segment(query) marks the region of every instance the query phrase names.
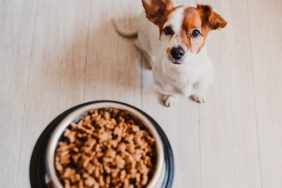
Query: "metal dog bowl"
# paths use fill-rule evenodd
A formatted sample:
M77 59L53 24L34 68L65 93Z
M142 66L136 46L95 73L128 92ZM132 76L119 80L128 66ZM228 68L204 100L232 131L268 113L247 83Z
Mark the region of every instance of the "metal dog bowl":
M114 108L127 111L142 121L144 125L156 140L157 159L155 171L147 186L150 188L171 188L174 174L174 163L172 150L169 141L161 128L152 118L142 111L132 106L123 103L112 101L93 101L95 102L86 103L72 108L66 111L53 120L47 127L41 135L36 144L32 154L30 166L30 179L32 188L50 187L55 188L64 188L56 174L54 162L54 155L57 144L63 132L70 124L72 122L79 120L84 113L90 111L91 109L110 108Z

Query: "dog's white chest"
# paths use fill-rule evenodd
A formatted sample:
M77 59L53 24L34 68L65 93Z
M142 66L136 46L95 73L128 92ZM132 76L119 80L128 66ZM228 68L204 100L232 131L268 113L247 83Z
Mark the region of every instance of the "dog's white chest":
M187 87L189 87L189 84L191 84L191 81L187 72L181 71L176 71L172 69L166 67L161 63L157 63L153 65L153 71L154 79L156 83L158 90L169 94L174 93L183 94Z
M187 96L193 90L195 85L203 82L208 83L208 85L212 82L213 78L213 67L211 62L206 53L205 48L202 53L196 56L193 60L182 65L173 65L165 60L161 60L156 62L153 66L153 72L155 83L156 81L157 88L160 92L168 94L178 94Z

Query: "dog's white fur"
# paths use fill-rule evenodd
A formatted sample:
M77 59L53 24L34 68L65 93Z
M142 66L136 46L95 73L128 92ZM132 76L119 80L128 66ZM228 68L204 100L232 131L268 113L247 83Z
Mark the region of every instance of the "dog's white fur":
M176 103L178 96L182 95L186 97L191 97L195 101L201 103L205 102L205 93L207 88L212 84L214 77L213 65L209 57L205 46L196 54L187 49L184 44L182 44L179 38L179 33L181 29L181 25L183 20L183 14L184 8L180 7L175 11L170 14L164 26L171 25L175 33L172 39L168 40L168 36L162 35L160 38L159 28L148 20L146 17L145 12L138 18L137 23L138 40L135 43L136 47L140 50L152 68L154 79L159 92L164 95L164 102L166 106L171 106ZM182 60L182 64L173 64L171 61L167 51L177 44L184 48L185 54ZM130 36L135 33L126 33L125 31L121 31L120 27L115 22L115 26L119 33L125 36Z

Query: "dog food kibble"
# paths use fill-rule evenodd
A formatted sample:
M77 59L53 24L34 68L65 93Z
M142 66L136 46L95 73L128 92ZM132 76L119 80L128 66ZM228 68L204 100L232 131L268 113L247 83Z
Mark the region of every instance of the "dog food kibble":
M72 123L64 132L57 146L55 153L55 166L58 177L65 188L103 188L116 187L129 188L134 187L141 188L146 187L155 170L156 160L156 149L155 140L150 133L144 126L141 121L126 111L120 110L113 108L104 108L102 109L92 110L84 114L78 122Z

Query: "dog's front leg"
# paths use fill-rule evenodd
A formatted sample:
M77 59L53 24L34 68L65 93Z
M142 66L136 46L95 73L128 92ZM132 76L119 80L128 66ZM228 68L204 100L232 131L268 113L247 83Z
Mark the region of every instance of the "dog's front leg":
M206 102L206 98L205 96L206 90L195 90L194 94L191 95L191 99L196 102L199 103L204 103Z
M169 107L173 106L177 103L178 97L177 95L163 95L163 99L165 106Z
M201 103L205 103L206 101L206 91L209 86L209 84L207 83L198 83L194 84L193 88L193 92L191 96L191 99L196 102Z

